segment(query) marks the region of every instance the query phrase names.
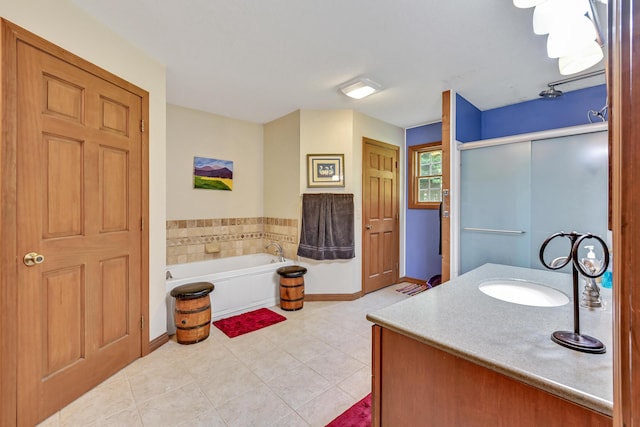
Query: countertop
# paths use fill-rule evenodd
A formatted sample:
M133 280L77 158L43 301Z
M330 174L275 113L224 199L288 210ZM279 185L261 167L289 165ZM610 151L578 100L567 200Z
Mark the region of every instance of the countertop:
M607 349L605 354L589 354L568 349L551 341L550 336L556 330L573 331L572 275L568 274L494 264L486 264L432 289L367 315L367 319L381 326L460 357L512 378L596 411L611 416L613 409L613 359L611 290L601 288L601 296L606 303L606 309L580 308L580 333L600 339ZM570 303L559 307L534 307L505 302L485 295L477 288L481 281L499 278L524 279L558 289L570 297Z

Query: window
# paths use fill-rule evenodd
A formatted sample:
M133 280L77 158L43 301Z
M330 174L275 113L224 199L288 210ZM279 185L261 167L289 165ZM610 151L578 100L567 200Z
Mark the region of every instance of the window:
M409 197L408 195L409 208L438 209L442 198L442 147L441 142L436 142L432 143L424 144L409 147L408 158L408 167Z

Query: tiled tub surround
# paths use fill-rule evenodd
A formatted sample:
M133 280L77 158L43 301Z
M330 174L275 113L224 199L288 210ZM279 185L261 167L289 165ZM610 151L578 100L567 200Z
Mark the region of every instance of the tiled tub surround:
M170 220L166 222L167 238L167 265L179 264L227 257L260 253L266 252L264 248L270 241L276 241L283 247L285 257L292 259L296 257L298 238L298 219L259 217L252 218L229 218Z

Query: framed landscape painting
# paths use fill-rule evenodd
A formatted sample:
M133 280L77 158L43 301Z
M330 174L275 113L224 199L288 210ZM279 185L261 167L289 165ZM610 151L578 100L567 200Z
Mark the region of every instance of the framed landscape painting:
M233 161L201 157L194 157L194 173L193 180L194 188L199 189L221 190L230 191L233 189Z

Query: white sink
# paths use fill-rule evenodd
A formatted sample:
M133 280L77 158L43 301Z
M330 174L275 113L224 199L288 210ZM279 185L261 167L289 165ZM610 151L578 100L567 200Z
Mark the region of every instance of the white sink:
M569 302L568 296L557 290L544 285L523 280L513 279L493 279L482 282L479 286L479 290L489 296L500 300L517 304L542 307L553 307L565 305Z

